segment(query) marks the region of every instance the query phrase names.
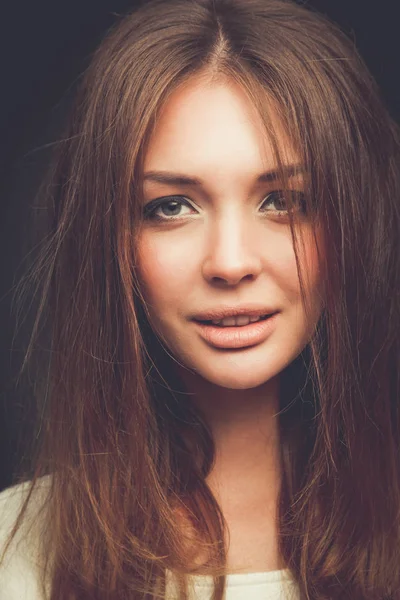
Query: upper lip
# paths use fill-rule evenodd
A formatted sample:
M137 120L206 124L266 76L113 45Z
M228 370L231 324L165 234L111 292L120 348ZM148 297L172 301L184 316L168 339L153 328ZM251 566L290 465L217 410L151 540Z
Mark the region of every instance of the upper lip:
M222 319L226 317L245 315L252 316L258 316L274 314L278 310L270 307L258 306L254 305L225 306L221 306L217 308L198 313L193 318L196 320L213 320Z

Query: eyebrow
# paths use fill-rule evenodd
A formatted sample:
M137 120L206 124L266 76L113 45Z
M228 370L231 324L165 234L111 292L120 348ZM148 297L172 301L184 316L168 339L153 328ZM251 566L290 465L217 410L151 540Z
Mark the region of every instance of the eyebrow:
M164 184L173 185L184 185L196 187L201 187L205 184L200 178L188 176L183 174L165 171L160 171L152 170L145 173L143 179L145 181L152 181ZM257 183L271 182L277 180L279 177L279 172L276 170L270 170L263 173L257 178ZM291 164L289 165L285 165L283 169L287 177L293 177L305 171L305 169L302 165L296 164Z

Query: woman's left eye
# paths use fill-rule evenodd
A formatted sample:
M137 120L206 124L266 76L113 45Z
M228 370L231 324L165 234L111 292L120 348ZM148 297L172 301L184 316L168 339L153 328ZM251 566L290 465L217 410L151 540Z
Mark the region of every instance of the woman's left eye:
M304 193L294 190L289 190L285 191L277 190L268 194L264 201L263 206L266 204L276 204L274 203L282 204L282 201L286 206L288 196L292 196L292 202L295 206L297 211L304 213L306 212L306 208L305 197ZM284 212L283 216L288 213L288 208L284 208L283 210L279 210L266 211L269 212L278 213L278 216L281 216Z
M143 214L145 220L162 221L171 221L182 218L178 210L183 206L191 207L190 203L181 196L171 196L153 200L144 206ZM277 190L268 194L265 198L262 206L274 204L278 204L286 203L285 195L288 193ZM292 200L295 205L300 204L299 210L304 213L305 209L304 193L291 190ZM285 208L280 208L273 210L262 211L264 212L271 213L279 217L286 216L289 211ZM161 208L165 216L156 215L156 212ZM168 212L172 210L172 214ZM167 214L164 213L166 209Z

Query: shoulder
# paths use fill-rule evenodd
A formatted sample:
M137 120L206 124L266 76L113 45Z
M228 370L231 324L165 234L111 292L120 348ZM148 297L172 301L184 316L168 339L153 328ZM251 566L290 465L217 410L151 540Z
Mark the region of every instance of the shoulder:
M3 490L0 494L0 600L42 600L39 584L40 556L39 548L40 534L45 526L45 502L51 481L51 476L47 475L38 480L35 487L22 520L21 525L4 556L5 545L11 532L30 489L31 485L30 481L23 482Z
M31 487L31 481L26 481L7 488L0 493L0 541L3 541L11 530L13 526ZM26 531L28 527L33 525L43 508L51 482L51 476L47 475L38 479L29 502L24 518L22 526L21 533Z
M21 506L27 495L31 486L31 481L26 481L7 488L0 492L0 507L3 508L7 506L17 509ZM51 475L47 475L38 479L33 495L36 500L44 499L51 483Z

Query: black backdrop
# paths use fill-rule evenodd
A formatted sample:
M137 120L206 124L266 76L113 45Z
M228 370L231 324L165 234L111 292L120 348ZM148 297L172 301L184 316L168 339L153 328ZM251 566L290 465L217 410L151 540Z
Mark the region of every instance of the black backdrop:
M43 147L55 139L70 99L72 85L87 65L88 59L107 29L115 22L117 15L127 12L138 3L133 0L88 0L50 1L14 0L2 8L2 32L0 44L1 77L0 110L1 127L0 228L0 254L2 258L0 282L0 490L9 485L17 461L16 441L19 430L18 420L25 412L31 390L16 388L16 376L21 360L21 353L13 340L15 316L11 311L13 285L20 272L18 268L24 255L24 247L29 221L28 211L48 157L49 150ZM400 118L400 90L398 61L400 57L399 34L396 27L397 1L385 0L369 3L364 0L310 0L309 4L339 23L346 32L352 36L359 50L379 84L391 114L398 122Z

